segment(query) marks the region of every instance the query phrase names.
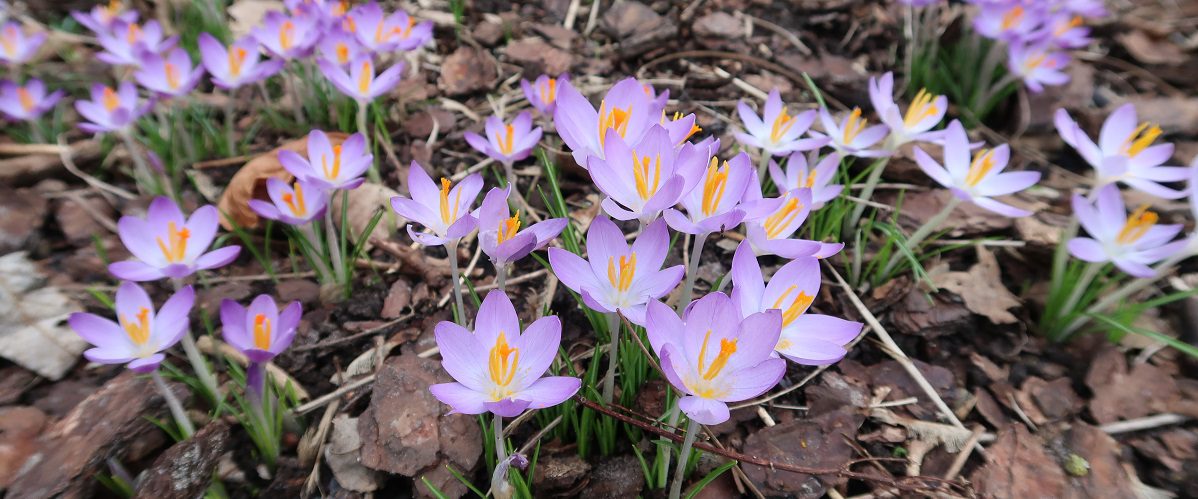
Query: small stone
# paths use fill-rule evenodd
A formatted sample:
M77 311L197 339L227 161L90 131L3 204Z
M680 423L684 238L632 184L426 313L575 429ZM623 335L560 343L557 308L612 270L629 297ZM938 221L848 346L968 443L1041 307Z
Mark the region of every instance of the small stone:
M16 190L5 187L0 187L0 254L7 253L28 248L41 227L47 211L47 202L43 197L28 189L20 189Z
M597 464L590 476L590 480L587 487L579 494L582 499L610 499L636 497L641 494L644 483L643 474L638 460L632 455L625 454L604 460Z
M481 44L488 47L494 47L504 35L503 27L498 23L484 21L476 25L472 33L473 38Z
M488 53L468 46L463 46L444 59L441 69L441 76L438 82L438 87L450 96L459 96L490 89L494 86L498 77L495 59Z
M737 38L744 34L744 27L743 23L737 20L733 15L723 11L715 11L697 19L694 23L693 28L696 36L705 37L732 38Z
M96 221L93 215L105 217L110 217L113 211L110 205L99 197L85 198L82 204L72 199L63 199L55 213L55 218L67 241L77 246L90 244L93 235L103 235L105 231Z
M537 74L545 74L556 75L569 71L573 62L573 56L568 52L553 46L540 39L530 38L511 43L504 49L505 55L514 62Z
M414 114L402 124L404 130L412 139L420 141L426 140L431 134L435 125L439 136L444 136L456 127L456 115L440 107L432 107Z
M303 304L310 304L318 302L320 298L320 285L314 281L302 279L292 279L279 282L275 289L280 302L285 302L298 301Z
M660 15L644 4L636 1L626 1L614 4L603 14L601 23L604 30L617 40L624 40L634 36L648 34L666 25L667 21Z

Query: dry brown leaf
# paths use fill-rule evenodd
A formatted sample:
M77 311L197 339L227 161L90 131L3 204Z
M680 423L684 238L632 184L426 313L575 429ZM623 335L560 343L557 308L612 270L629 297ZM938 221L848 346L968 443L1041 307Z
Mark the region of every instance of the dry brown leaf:
M1131 31L1115 37L1135 59L1145 64L1184 64L1187 60L1184 51L1178 46L1165 38L1155 38L1140 30Z
M993 254L983 246L977 246L978 263L971 267L968 272L943 272L932 276L933 283L939 288L948 290L961 297L966 307L971 311L986 317L996 324L1011 324L1019 320L1007 310L1022 304L1002 283L1000 269Z
M277 158L278 152L285 150L294 151L306 157L307 149L307 137L291 141L271 151L258 156L247 163L235 174L222 194L218 204L219 210L230 217L240 228L251 229L258 227L259 217L247 204L250 199L268 200L265 187L267 179L273 177L290 182L293 177L286 171ZM346 133L331 132L327 134L331 143L336 146L346 139ZM222 216L221 224L224 229L232 231L233 227L227 218Z

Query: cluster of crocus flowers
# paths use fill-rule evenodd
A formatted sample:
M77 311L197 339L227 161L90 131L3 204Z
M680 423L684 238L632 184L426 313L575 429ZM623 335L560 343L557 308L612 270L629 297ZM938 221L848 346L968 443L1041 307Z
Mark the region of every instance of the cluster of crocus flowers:
M262 60L258 42L250 36L244 37L226 47L211 34L201 33L198 39L198 44L201 61L216 86L228 90L259 82L277 73L284 66L281 60Z
M1069 251L1076 258L1093 263L1110 262L1131 276L1143 278L1155 276L1155 271L1149 266L1184 249L1188 242L1184 240L1172 241L1184 228L1179 224L1160 224L1159 216L1145 204L1128 213L1117 186L1107 185L1095 191L1093 203L1081 194L1075 194L1072 200L1072 207L1081 226L1090 237L1075 237L1067 242Z
M1185 196L1186 192L1164 186L1160 182L1174 182L1188 179L1191 168L1171 166L1164 166L1173 155L1174 145L1170 143L1155 143L1163 132L1158 125L1148 122L1138 122L1135 106L1129 103L1120 106L1106 118L1102 126L1097 143L1089 137L1064 109L1057 109L1055 116L1055 125L1063 141L1076 150L1081 157L1095 169L1095 189L1114 183L1120 183L1155 196L1167 199L1177 199Z
M118 221L118 234L134 259L109 264L109 271L118 278L133 281L151 281L165 278L184 279L199 270L212 269L226 265L236 258L240 251L240 246L226 246L209 252L209 247L215 241L219 220L218 210L212 205L202 206L189 217L185 216L180 208L167 197L157 197L149 206L146 217L124 216Z

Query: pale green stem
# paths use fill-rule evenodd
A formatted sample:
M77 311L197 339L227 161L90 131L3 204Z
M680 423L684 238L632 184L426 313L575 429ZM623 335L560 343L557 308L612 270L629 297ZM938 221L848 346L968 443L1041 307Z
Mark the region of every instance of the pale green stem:
M456 239L445 244L448 253L448 257L450 264L453 283L453 291L458 314L457 316L461 322L459 325L465 326L467 322L465 315L464 304L461 289L461 284L457 253L458 245L458 241Z
M770 153L763 149L760 152L760 156L757 167L758 181L764 183L766 173L770 161L772 157Z
M156 368L151 374L153 381L164 398L173 417L183 433L184 439L188 439L195 433L195 429L179 400L175 396Z
M366 141L366 151L373 152L372 144L374 139L370 133L367 121L368 109L369 103L365 101L358 101L358 107L356 117L358 132L362 134ZM377 184L381 184L382 182L378 166L378 161L372 160L370 167L367 171L367 175L371 182Z
M1172 256L1154 267L1155 274L1153 277L1139 278L1128 282L1121 287L1103 297L1086 309L1085 313L1076 318L1062 331L1060 337L1063 341L1091 320L1090 315L1105 312L1114 305L1121 303L1130 296L1148 287L1167 275L1169 270L1184 259L1195 255L1194 251L1186 250Z
M670 489L669 495L669 499L680 499L682 486L685 479L685 471L688 460L699 429L699 425L695 420L691 419L688 424L681 450L679 460L676 466L673 482Z
M118 133L123 141L125 147L132 158L135 168L136 176L139 177L137 185L145 191L149 191L146 188L153 184L154 175L145 160L142 156L131 133L128 129L121 129Z
M934 231L945 222L955 208L960 204L961 200L954 195L946 204L942 210L931 218L906 240L904 246L914 254L921 243ZM904 256L901 251L895 251L881 272L881 275L887 275Z
M346 191L335 191L330 196L329 205L326 209L325 214L325 234L331 261L332 271L335 280L339 286L344 286L348 284L348 272L343 266L341 250L334 224L332 205L336 197L336 192L341 192L342 196L346 195Z
M667 479L669 471L669 467L671 452L670 446L662 444L659 448L659 464L658 483L660 488L665 488L667 484ZM680 408L676 399L670 410L667 420L667 429L672 432L677 425L680 415Z
M882 177L884 171L889 161L889 156L882 159L874 166L867 179L861 191L858 195L859 198L868 201L872 200L872 196ZM848 223L843 226L846 236L856 230L858 223L864 212L867 204L861 203L857 203L847 221Z
M1072 291L1058 312L1062 316L1066 316L1071 313L1096 277L1104 264L1102 263L1088 263L1080 279L1072 284L1073 288Z
M607 314L610 341L609 346L609 353L608 368L603 380L602 395L605 404L611 404L614 396L614 391L615 377L618 361L618 350L620 338L619 338L621 326L619 312L613 312Z
M982 64L977 83L985 90L984 93L975 91L974 96L974 101L970 103L970 108L976 110L988 100L989 95L992 95L990 88L994 72L1002 59L1008 53L1005 43L994 41L991 45L989 50Z
M190 330L191 329L187 329L180 342L187 357L201 383L207 388L214 400L219 401L223 399L216 379L209 368L206 361L198 348ZM181 279L172 279L171 282L177 292L181 288L183 284Z
M497 460L496 464L497 466L508 458L505 440L503 434L503 421L501 416L492 414L493 428Z
M234 157L238 151L235 130L235 107L236 90L231 89L227 91L227 99L224 111L224 120L226 139L229 155Z
M693 294L693 289L697 276L699 263L705 241L708 235L707 232L693 236L692 249L686 271L686 276L677 307L677 311L680 313L691 303Z
M293 113L293 117L297 124L303 125L305 122L301 99L298 93L299 86L294 73L291 69L284 70L284 77L285 91L291 99L291 106Z
M318 250L322 244L319 237L316 233L313 222L309 222L298 227L302 237L308 242L308 246L302 248L311 264L319 275L319 279L324 283L337 283L325 260Z
M498 290L504 293L506 293L507 264L501 264L496 266L496 285Z
M185 124L188 101L180 102L180 107L176 109L172 112L172 122L173 130L180 135L188 161L194 163L198 159L197 151L194 139L191 134L187 131ZM182 172L182 168L177 168L175 173L179 174Z

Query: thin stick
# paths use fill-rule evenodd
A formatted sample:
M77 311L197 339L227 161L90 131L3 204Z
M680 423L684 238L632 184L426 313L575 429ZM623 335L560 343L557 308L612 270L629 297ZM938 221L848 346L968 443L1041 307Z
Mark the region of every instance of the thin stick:
M159 372L156 368L151 374L153 381L164 398L173 417L183 432L184 439L190 438L195 432L194 426L187 415L180 402L175 396L163 379Z

